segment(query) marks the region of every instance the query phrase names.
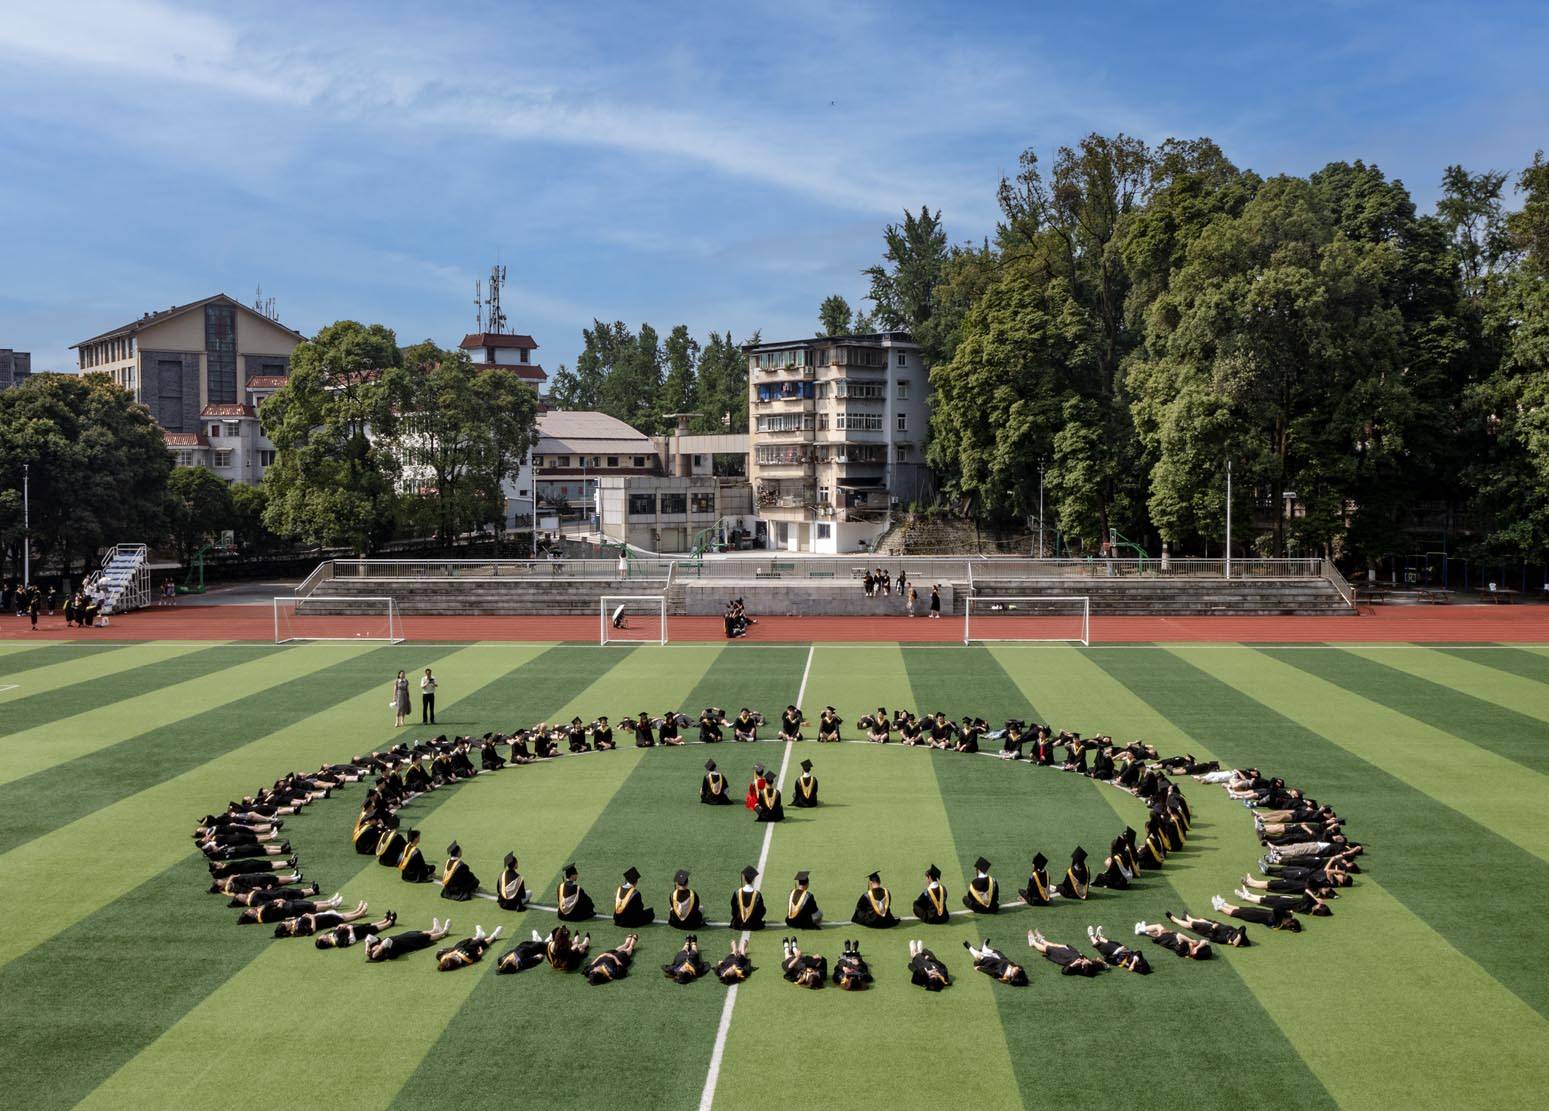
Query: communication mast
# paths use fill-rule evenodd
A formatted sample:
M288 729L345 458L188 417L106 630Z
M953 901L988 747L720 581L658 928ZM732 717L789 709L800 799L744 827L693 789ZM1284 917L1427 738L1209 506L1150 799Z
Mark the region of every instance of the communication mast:
M276 301L272 296L266 299L263 297L261 285L255 288L255 300L252 307L259 314L272 321L278 321Z
M487 310L488 331L495 334L504 334L507 324L507 320L500 303L500 295L501 285L506 281L506 267L498 264L491 268L489 280L489 295L485 302Z
M484 331L484 306L481 280L476 279L475 286L476 328L476 333L481 335Z

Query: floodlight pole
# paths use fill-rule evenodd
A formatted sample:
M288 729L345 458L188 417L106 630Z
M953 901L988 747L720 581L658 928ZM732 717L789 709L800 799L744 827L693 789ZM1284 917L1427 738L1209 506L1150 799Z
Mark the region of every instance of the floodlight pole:
M1226 501L1226 525L1224 571L1224 577L1229 580L1231 576L1231 544L1232 534L1231 525L1232 503L1232 461L1228 457L1227 464Z
M1044 537L1044 466L1040 463L1039 471L1038 528L1039 532L1038 551L1038 558L1042 560L1045 556Z

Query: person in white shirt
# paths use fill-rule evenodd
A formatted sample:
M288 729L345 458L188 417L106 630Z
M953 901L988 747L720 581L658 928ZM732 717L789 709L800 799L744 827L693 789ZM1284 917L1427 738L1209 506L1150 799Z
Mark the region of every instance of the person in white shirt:
M422 724L435 724L435 697L438 684L432 673L432 669L427 667L420 682L422 701Z

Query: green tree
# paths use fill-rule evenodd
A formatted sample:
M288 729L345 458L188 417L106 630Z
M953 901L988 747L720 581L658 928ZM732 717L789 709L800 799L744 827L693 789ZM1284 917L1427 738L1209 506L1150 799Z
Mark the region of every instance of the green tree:
M190 563L196 548L236 524L236 513L231 484L205 467L184 467L174 470L168 481L168 516L172 537L185 564Z
M723 334L712 331L701 353L699 364L697 409L700 413L696 431L708 433L730 432L739 433L747 431L749 402L748 359L729 331ZM755 333L747 342L757 345L760 336Z
M538 398L534 389L514 375L503 371L489 370L478 374L474 383L475 400L485 426L484 437L477 464L485 482L500 488L502 484L516 481L537 439ZM496 511L492 521L498 539L505 522L504 499L503 494L490 505ZM527 503L518 512L534 510L533 503Z
M263 555L273 550L277 544L277 537L264 525L263 516L268 500L268 490L260 484L255 485L235 483L231 485L233 511L232 528L234 532L236 543L241 553L246 556Z
M263 403L258 415L265 433L275 444L279 457L262 479L268 498L263 522L276 533L318 546L348 547L364 556L391 537L398 519L398 459L381 445L397 433L398 415L393 396L404 392L402 360L393 331L380 324L365 326L351 320L330 324L294 350L288 383Z
M901 224L889 224L884 231L884 261L863 271L870 280L869 298L875 305L875 324L882 329L917 332L923 329L934 312L937 286L941 282L948 257L947 235L941 223L939 210L933 213L923 204L918 215L905 211Z
M852 335L851 329L852 311L848 301L841 295L836 293L830 295L823 300L819 309L820 331L816 334L820 337Z
M582 410L593 406L584 405L579 375L561 363L549 383L548 397L555 408L562 410Z
M1443 175L1443 194L1437 205L1437 215L1444 224L1455 253L1465 294L1474 299L1488 298L1496 275L1512 268L1516 246L1508 230L1502 190L1508 176L1505 172L1485 171L1473 174L1460 165L1447 166Z
M690 334L686 324L679 324L672 329L662 346L666 369L657 403L657 411L662 417L661 431L670 431L669 425L675 424L666 419L668 414L693 412L697 406L696 366L701 346Z
M21 575L23 535L23 464L30 468L31 545L34 574L59 566L69 575L93 565L100 548L114 543L152 540L166 534L166 486L172 466L162 432L142 406L103 373L81 375L36 375L21 385L0 392L0 539L14 575Z

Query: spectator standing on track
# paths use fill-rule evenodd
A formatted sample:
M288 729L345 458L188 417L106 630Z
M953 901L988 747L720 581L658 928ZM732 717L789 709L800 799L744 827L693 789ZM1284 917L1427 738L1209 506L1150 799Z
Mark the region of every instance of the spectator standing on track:
M405 671L399 670L393 685L393 691L391 705L394 711L395 719L395 727L404 726L406 717L410 710L409 691L409 685Z
M628 556L622 550L618 558L617 567L618 579L623 582L628 576Z
M933 619L940 619L941 600L939 583L932 586L929 604L929 616Z
M895 578L895 582L898 592L901 597L906 596L909 584L904 570L901 565Z
M30 618L30 631L36 631L38 620L42 606L42 598L41 593L37 587L33 586L29 593L27 601L27 612Z
M868 598L873 596L875 581L870 568L865 570L862 581L865 594Z
M427 667L420 682L422 702L422 724L435 724L435 698L438 684L432 673L432 669Z
M51 585L47 590L46 599L46 605L49 616L55 616L55 611L57 589Z
M911 619L915 615L915 611L918 600L918 593L916 588L911 585L908 589L906 606L908 615Z

